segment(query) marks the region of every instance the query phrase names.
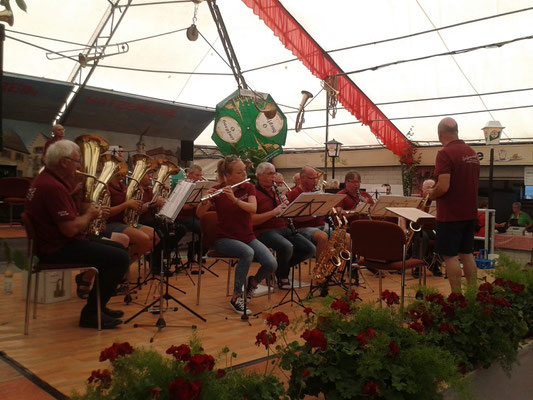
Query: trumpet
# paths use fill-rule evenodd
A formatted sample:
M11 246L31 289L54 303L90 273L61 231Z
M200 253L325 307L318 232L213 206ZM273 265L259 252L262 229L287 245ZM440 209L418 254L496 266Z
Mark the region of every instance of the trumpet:
M304 108L306 104L308 99L314 97L312 96L314 95L307 91L303 90L301 92L303 96L300 104L299 107L296 119L295 131L298 132L302 129L303 122L305 122L304 116L305 112Z
M219 195L222 193L223 193L223 189L218 189L218 190L200 199L201 202L203 202ZM240 185L250 181L250 178L248 178L240 182L230 186L230 188L234 188L239 186Z

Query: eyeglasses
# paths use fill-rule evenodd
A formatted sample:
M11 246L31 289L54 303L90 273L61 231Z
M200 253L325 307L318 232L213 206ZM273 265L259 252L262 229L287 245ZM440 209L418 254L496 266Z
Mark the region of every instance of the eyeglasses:
M276 175L276 172L266 172L262 174L266 175L271 176L272 176Z
M360 181L356 180L347 180L349 181L345 181L345 183L351 183L349 184L356 183L360 183Z
M304 175L302 175L302 177L308 179L313 180L317 180L318 178L318 176L311 177Z
M62 157L76 163L80 164L81 166L81 159L79 159L77 160L70 157Z

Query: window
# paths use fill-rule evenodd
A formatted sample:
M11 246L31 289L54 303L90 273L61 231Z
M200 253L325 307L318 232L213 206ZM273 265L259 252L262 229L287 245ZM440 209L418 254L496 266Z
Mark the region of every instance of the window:
M24 161L24 155L21 153L17 153L19 152L15 153L15 157L16 161Z
M523 199L529 200L533 200L533 186L524 186L524 194Z

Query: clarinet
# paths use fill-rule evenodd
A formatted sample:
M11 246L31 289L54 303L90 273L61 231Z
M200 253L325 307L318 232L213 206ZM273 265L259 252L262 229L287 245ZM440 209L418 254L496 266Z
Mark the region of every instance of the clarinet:
M359 199L359 202L363 202L367 204L368 207L367 208L366 213L367 211L367 216L369 220L372 220L370 213L370 207L365 200L364 201L362 197L359 189L357 189L356 192Z
M280 204L283 204L284 203L281 195L275 182L273 182L273 187L276 194L280 202ZM293 234L297 233L297 231L294 225L292 218L287 218L288 223L289 227Z

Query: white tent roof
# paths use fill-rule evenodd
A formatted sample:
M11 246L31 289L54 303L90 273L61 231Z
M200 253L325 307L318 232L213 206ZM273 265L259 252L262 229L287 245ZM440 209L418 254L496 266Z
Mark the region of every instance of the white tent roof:
M503 138L533 141L533 74L528 72L533 64L533 40L529 38L494 47L399 64L348 75L360 88L404 134L411 132L414 142L436 141L436 125L443 115L452 115L458 120L461 138L479 140L483 137L481 129L488 120L498 120L506 127ZM533 35L533 0L376 0L369 2L346 0L281 0L282 4L323 49L329 51L383 40L518 10L523 11L399 40L331 52L331 56L345 73L394 62L523 38ZM213 107L238 87L225 61L226 57L207 3L199 3L196 25L201 35L195 43L187 40L184 30L191 25L195 7L192 2L163 0L133 0L111 40L112 44L127 42L129 52L102 59L87 85L184 103ZM294 128L295 112L301 100L301 89L316 94L306 109L304 129L299 133L289 130L286 147L323 147L325 132L325 110L325 98L320 83L283 45L268 27L240 0L218 0L218 4L246 81L252 89L270 94L287 114L289 129ZM42 1L27 0L28 12L24 13L15 7L15 26L7 29L4 47L4 71L67 81L77 64L77 54L91 39L109 8L111 0L74 1L66 0ZM347 145L375 145L380 143L367 127L362 125L339 104L338 116L330 121L329 136ZM20 42L16 38L56 52L71 50L71 58L48 60L45 51ZM471 94L470 97L390 104L383 103ZM212 123L197 140L195 144L213 144L210 138L213 128ZM25 33L67 41L72 43L46 40ZM165 72L134 71L109 67L133 68ZM251 69L288 60L278 65L247 72ZM136 40L177 30L182 31L142 40ZM221 74L217 75L192 75L187 72ZM517 91L478 96L482 93ZM116 11L115 22L123 15Z

